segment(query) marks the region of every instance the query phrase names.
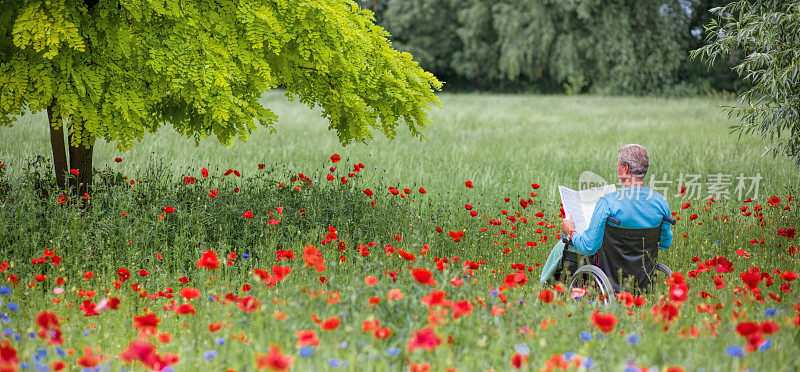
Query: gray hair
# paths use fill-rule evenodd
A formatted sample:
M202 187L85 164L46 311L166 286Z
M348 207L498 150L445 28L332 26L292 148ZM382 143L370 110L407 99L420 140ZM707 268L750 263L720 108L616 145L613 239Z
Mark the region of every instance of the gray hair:
M627 164L632 175L638 178L641 178L645 176L648 170L649 164L649 158L645 148L637 144L630 144L622 147L619 151L619 164L623 166Z

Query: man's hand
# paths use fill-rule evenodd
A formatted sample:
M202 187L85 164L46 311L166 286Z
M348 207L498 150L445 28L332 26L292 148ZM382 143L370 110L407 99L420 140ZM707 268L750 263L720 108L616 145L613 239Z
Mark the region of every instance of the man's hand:
M575 231L574 223L571 215L566 218L564 218L561 224L561 228L563 233L571 238Z

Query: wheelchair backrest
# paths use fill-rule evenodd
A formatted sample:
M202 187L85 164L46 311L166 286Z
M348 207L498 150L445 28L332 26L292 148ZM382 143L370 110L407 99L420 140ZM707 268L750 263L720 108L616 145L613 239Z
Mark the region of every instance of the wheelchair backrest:
M657 262L662 225L665 222L674 224L674 220L666 218L654 228L632 229L618 227L620 221L613 217L609 217L605 226L602 246L594 258L595 265L599 266L608 277L616 292L625 291L636 293L644 291L650 286ZM632 288L622 286L628 286L632 283Z

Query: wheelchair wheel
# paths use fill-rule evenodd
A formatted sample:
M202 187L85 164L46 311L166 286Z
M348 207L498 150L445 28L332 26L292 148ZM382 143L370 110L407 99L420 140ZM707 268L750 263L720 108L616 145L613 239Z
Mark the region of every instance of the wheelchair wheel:
M594 265L584 265L579 268L573 274L572 273L569 288L571 292L573 288L578 288L575 284L588 284L588 287L597 291L597 299L605 305L613 303L615 299L615 293L613 287L604 272L598 267Z
M665 265L661 263L657 263L655 269L665 274L668 279L672 274L672 270Z

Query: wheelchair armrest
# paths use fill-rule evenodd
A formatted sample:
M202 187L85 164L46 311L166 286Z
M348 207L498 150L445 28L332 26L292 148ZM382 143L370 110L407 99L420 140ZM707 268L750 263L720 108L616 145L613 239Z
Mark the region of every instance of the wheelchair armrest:
M562 236L562 242L565 244L565 248L573 244L571 240L568 236L564 236L563 238Z

